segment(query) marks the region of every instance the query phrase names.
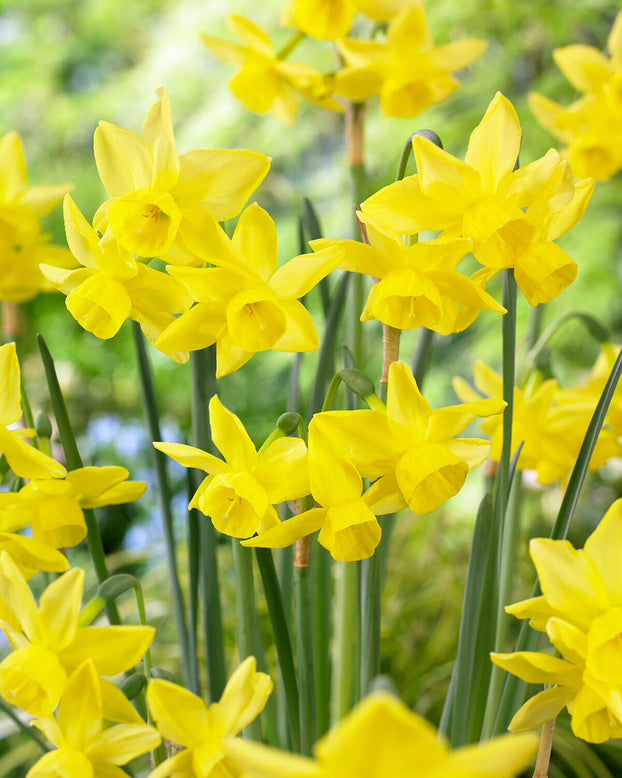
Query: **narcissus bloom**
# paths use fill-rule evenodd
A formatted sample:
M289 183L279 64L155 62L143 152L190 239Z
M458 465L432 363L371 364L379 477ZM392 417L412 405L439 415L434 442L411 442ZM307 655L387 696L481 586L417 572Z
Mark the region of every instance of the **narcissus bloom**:
M360 11L376 21L389 21L403 8L418 0L292 0L285 10L281 19L281 25L298 28L303 32L318 39L336 39L345 37L349 31L355 12Z
M566 145L562 152L568 159L578 175L607 180L622 167L622 13L618 13L608 38L609 58L595 47L582 44L565 46L554 50L553 56L556 63L568 80L583 96L566 108L536 92L529 95L529 104L538 121Z
M581 216L592 192L592 181L575 182L566 163L554 149L531 164L515 169L521 141L521 131L517 115L510 102L498 93L490 104L482 121L472 133L464 163L424 138L416 135L412 140L418 173L384 188L363 203L362 211L382 224L402 233L415 233L425 229L442 231L441 236L446 239L469 238L472 242L472 252L482 265L496 271L505 268L514 268L517 282L531 305L550 300L574 280L577 265L552 241L573 227Z
M325 736L316 744L316 760L284 753L262 745L239 740L226 742L226 752L235 758L248 776L255 778L399 778L413 775L422 778L513 778L529 765L537 749L536 735L507 736L450 751L447 742L432 726L397 699L386 693L378 692L367 697Z
M161 333L174 319L173 313L182 313L190 307L192 301L183 288L168 275L136 261L133 254L121 246L108 228L101 240L68 194L64 202L65 229L70 250L83 267L76 270L67 270L49 265L41 265L41 271L57 289L67 295L66 304L69 311L80 325L101 339L114 337L128 316L139 323L145 335L151 342L155 342ZM178 362L188 361L187 352L168 354Z
M369 506L368 492L363 494L363 481L355 467L325 435L317 421L322 415L314 417L309 426L309 449L308 462L311 493L321 508L313 508L262 532L258 536L243 542L243 546L278 548L289 546L300 538L319 530L318 542L329 550L334 559L342 561L354 561L371 557L381 538L381 529L374 513Z
M477 418L500 414L505 405L501 399L483 400L434 409L421 394L410 369L404 362L393 362L389 368L387 402L386 407L377 399L372 410L332 411L315 415L314 421L335 447L346 453L362 476L374 481L364 497L373 513L382 514L400 510L408 506L415 513L422 514L432 510L454 495L462 488L467 472L485 461L491 445L483 439L455 437Z
M0 664L0 693L10 703L36 716L43 717L50 716L67 685L68 678L79 665L90 659L99 675L115 675L133 667L144 654L153 639L156 630L147 626L110 626L104 627L78 626L79 612L84 582L84 571L73 567L50 584L42 594L38 606L23 576L5 551L0 556L0 627L5 633L13 650Z
M335 92L357 102L379 94L381 107L385 115L403 117L414 116L453 93L461 85L452 74L471 63L483 53L487 44L482 40L466 40L435 47L426 23L424 10L421 4L411 2L406 4L389 25L385 43L345 38L336 43L346 66L336 74Z
M84 539L87 532L82 509L131 502L139 498L146 490L146 482L128 481L129 473L125 468L116 466L79 468L68 473L66 479L33 479L18 492L0 492L0 527L11 527L13 531L31 525L34 539L55 548L73 547Z
M338 264L343 251L338 247L329 247L315 254L297 256L277 269L277 237L274 223L266 211L253 202L241 215L231 241L223 230L219 230L205 247L207 258L216 267L204 268L168 267L169 273L185 287L197 304L170 324L157 341L157 348L169 352L201 349L217 342L217 377L227 375L243 365L257 352L269 349L286 352L310 351L318 347L317 332L308 311L299 300Z
M331 81L310 65L281 58L274 50L267 34L247 18L234 14L227 16L227 27L242 40L242 45L231 43L203 33L200 37L214 55L221 59L232 62L242 67L229 82L230 91L250 110L262 114L269 111L286 125L293 125L298 107L299 96L323 109L341 111L342 107L331 95Z
M9 132L0 139L0 299L15 302L23 302L33 297L41 291L49 291L53 289L39 271L39 262L50 262L67 267L75 267L75 262L67 250L58 246L49 245L50 236L42 232L41 218L52 210L73 185L65 183L59 185L27 186L27 169L22 140L16 132Z
M224 460L194 447L182 444L155 442L154 446L185 467L201 469L208 474L191 500L189 508L197 508L211 518L216 530L235 537L245 538L279 523L274 505L284 501L296 499L309 493L305 443L299 438L281 437L272 441L265 449L258 452L239 418L223 406L217 395L210 400L209 409L212 440L223 456Z
M540 483L549 484L558 479L566 482L574 465L587 428L606 379L583 387L561 388L554 378L542 382L537 375L523 388L515 386L512 434L513 449L523 444L517 463L518 469L536 470ZM460 400L469 402L481 400L482 395L501 399L503 392L502 377L480 361L473 367L476 391L460 378L454 378L454 388ZM619 441L619 431L606 424L602 429L589 465L591 471L597 470L611 458L622 453ZM491 437L490 455L496 462L500 459L503 434L501 418L492 417L482 422L482 430Z
M256 672L256 662L254 657L248 657L239 666L229 680L219 701L207 706L203 700L184 688L164 680L157 679L150 681L147 690L147 700L151 714L162 736L185 748L150 772L150 778L232 778L241 774L236 762L224 752L223 741L232 739L262 711L274 685L268 675Z
M113 235L125 250L140 257L158 257L178 264L204 265L203 242L217 226L217 222L237 215L252 192L264 178L269 168L270 159L263 154L244 150L193 150L178 156L173 131L170 102L167 90L161 87L157 92L159 99L149 111L143 124L143 138L107 122L101 121L94 135L95 160L102 181L111 198L100 207L94 223L102 234L108 224Z
M104 724L104 709L100 684L95 667L91 661L85 661L73 673L60 700L55 718L43 718L33 722L56 747L38 760L28 772L26 778L122 778L128 774L120 766L156 747L161 741L161 736L154 728L143 723L126 723L109 726Z
M50 457L27 443L23 438L34 437L36 430L25 428L7 429L22 419L20 375L20 369L14 342L0 346L0 379L2 387L0 394L0 452L4 454L11 469L19 476L25 478L40 478L61 477L66 475L66 469Z
M494 663L529 683L553 685L526 702L511 721L510 730L519 730L534 727L555 718L565 705L571 715L572 730L576 736L590 742L601 742L622 736L622 586L620 576L620 560L622 556L622 500L616 500L580 550L575 550L568 540L533 539L530 544L530 554L538 573L542 595L507 607L506 611L520 618L529 618L532 628L545 633L562 658L535 652L520 652L512 654L491 654Z
M470 250L470 242L466 240L417 242L407 248L398 233L383 228L369 217L359 213L359 219L364 225L369 243L351 240L315 240L310 244L314 250L333 245L341 247L345 253L340 265L341 269L367 274L379 280L371 288L360 321L375 319L398 329L412 329L422 326L443 334L457 331L463 322L466 327L473 319L464 320L457 315L462 306L471 310L489 309L502 314L506 310L470 278L464 276L455 269L457 264Z

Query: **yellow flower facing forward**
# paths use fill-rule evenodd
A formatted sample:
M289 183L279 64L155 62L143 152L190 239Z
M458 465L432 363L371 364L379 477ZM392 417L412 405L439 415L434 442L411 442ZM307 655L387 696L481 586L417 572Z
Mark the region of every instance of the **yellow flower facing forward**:
M622 166L622 42L622 13L618 13L608 38L609 58L596 48L588 45L571 45L555 49L553 55L556 63L568 81L583 95L567 108L537 93L529 93L529 104L538 121L566 145L562 153L568 158L577 174L603 180L612 177Z
M566 482L574 465L590 420L606 379L588 383L585 387L561 388L555 379L540 381L537 377L524 388L515 387L512 433L513 449L523 443L517 465L518 469L536 470L539 482L547 485L557 480ZM476 391L460 378L454 378L454 389L461 400L467 402L481 400L482 395L501 399L503 392L501 376L479 361L474 368ZM589 464L590 471L597 470L613 457L621 454L622 450L618 441L619 431L607 425L602 428ZM491 437L490 457L499 462L503 435L501 418L492 417L482 422L482 430Z
M66 307L80 325L100 338L107 339L114 336L128 317L138 322L147 338L153 343L174 319L173 313L182 313L190 307L192 300L177 282L166 274L136 261L132 253L121 246L108 228L101 240L68 194L64 202L65 229L70 250L83 267L76 270L69 270L49 265L42 265L41 270L54 286L66 295ZM168 355L180 363L188 360L186 352L173 352Z
M528 734L500 737L490 741L450 751L447 741L432 726L397 699L386 693L377 692L366 698L315 746L316 760L284 753L262 745L239 740L225 741L226 752L234 757L250 778L406 778L412 776L419 778L513 778L529 765L537 749L537 736Z
M416 0L292 0L286 8L281 19L281 24L290 27L294 27L309 35L318 39L338 39L346 36L350 28L355 12L360 11L376 21L388 21L398 14L401 9L416 2Z
M150 681L147 691L147 700L151 714L162 736L185 748L150 772L150 778L232 778L241 774L232 758L225 754L223 741L234 737L261 712L272 690L272 681L266 674L256 672L255 657L248 657L239 666L229 680L219 701L207 706L202 699L183 688L167 681L158 679Z
M10 428L22 418L20 375L20 368L14 342L0 346L0 380L2 384L0 395L0 452L5 456L10 467L18 476L25 478L39 478L62 477L67 473L66 469L50 457L27 443L24 438L34 437L36 431L26 428Z
M274 222L264 210L254 203L241 214L232 240L221 229L204 249L209 261L218 267L204 268L168 267L169 273L185 287L197 304L170 324L156 342L157 348L169 352L201 349L217 342L217 376L227 375L243 365L257 352L269 349L286 352L311 351L319 345L314 324L307 310L299 300L338 264L343 251L338 247L330 247L318 253L295 257L277 269L277 237Z
M141 257L157 257L176 263L198 266L204 264L203 243L217 226L217 222L237 215L252 192L266 176L270 161L266 155L246 150L193 150L178 156L173 131L170 102L167 90L161 87L157 92L159 98L149 111L143 124L143 137L106 122L100 122L94 137L95 158L100 177L111 198L102 205L95 219L96 228L103 233L108 223L113 235L125 250Z
M337 93L358 102L379 94L381 107L385 115L403 117L415 116L430 106L443 100L459 88L460 84L452 74L471 63L483 53L487 44L482 40L466 40L435 47L426 22L424 10L420 3L407 2L389 26L385 42L344 39L337 44L346 66L336 74L335 89Z
M398 329L411 329L422 326L443 334L454 332L471 323L473 319L459 316L460 308L478 311L486 308L502 314L506 310L470 278L465 277L455 269L457 264L470 250L470 242L465 240L449 241L423 241L406 247L398 234L383 228L369 217L359 214L359 219L364 225L369 243L347 240L317 240L310 243L314 250L333 245L344 249L344 258L340 264L341 269L367 274L379 280L370 290L360 321L375 319Z
M520 618L529 618L532 628L545 633L562 658L535 652L492 655L493 662L530 683L554 685L527 701L514 717L509 729L515 730L531 728L554 718L566 705L571 715L573 732L578 737L591 742L602 742L610 738L622 736L622 588L620 577L620 559L622 555L622 500L614 502L581 550L575 550L569 542L538 538L530 542L530 555L538 573L542 595L507 607L506 611Z
M424 229L441 230L444 238L469 238L472 242L472 252L481 264L496 271L505 268L515 268L518 285L532 305L552 299L573 280L576 274L576 264L552 241L573 226L580 217L592 191L591 181L575 183L565 161L553 150L531 164L515 169L521 138L521 129L515 110L506 98L498 93L490 104L482 121L471 135L465 161L458 160L423 137L413 137L413 146L419 172L379 191L362 204L363 213L402 233L414 233Z
M327 437L318 421L321 415L313 418L309 426L309 449L308 462L311 493L321 508L313 508L262 532L258 536L243 542L243 546L278 548L289 546L300 538L320 529L318 540L338 561L355 561L372 556L381 538L381 529L374 513L369 506L369 492L363 494L363 481L355 467Z
M127 503L138 499L146 490L146 482L127 481L129 473L125 468L116 466L79 468L68 473L66 479L33 479L17 493L5 492L0 494L0 525L14 531L31 525L34 539L55 549L75 546L85 538L87 532L82 509ZM68 566L65 559L63 570Z
M71 675L59 703L55 718L38 719L34 723L56 747L38 760L28 772L26 778L121 778L128 775L120 766L156 747L161 741L161 736L154 728L143 723L125 723L109 726L104 724L105 714L101 688L95 667L91 661L85 661Z
M212 440L223 456L224 460L194 447L181 444L156 442L154 446L185 467L201 469L208 474L191 500L189 508L197 508L211 518L216 530L235 537L246 538L279 522L274 505L287 500L294 500L309 493L305 444L301 439L282 437L272 441L265 449L258 452L239 418L223 406L216 394L210 401L209 411Z
M389 369L387 402L386 407L376 398L373 410L345 411L332 411L316 415L314 421L335 447L347 454L363 477L374 481L364 497L373 513L384 514L408 507L416 513L422 514L432 510L454 495L462 488L467 472L484 461L490 451L490 443L480 438L460 438L456 436L478 417L500 414L505 404L499 399L483 400L434 409L422 395L408 366L402 362L393 362Z
M112 676L134 667L150 645L155 632L153 628L146 626L110 626L104 627L78 626L79 614L84 582L84 571L73 567L54 581L46 588L37 604L22 574L5 550L0 556L0 600L2 604L0 627L5 633L13 650L0 664L0 693L8 702L38 717L49 717L66 688L69 676L85 661L91 659L99 676Z
M261 114L269 111L286 125L293 125L298 108L298 98L301 97L323 109L341 111L342 107L331 95L331 81L314 68L306 64L281 58L274 50L267 34L250 20L238 15L228 15L227 22L229 29L241 39L242 45L228 42L206 34L200 35L203 41L216 57L234 63L241 68L228 84L232 92L248 109Z
M39 262L52 262L65 267L75 267L75 262L67 250L58 246L49 245L50 236L42 232L41 218L52 210L72 186L68 183L49 186L28 186L27 168L22 141L17 132L9 132L0 139L0 299L15 302L23 302L33 297L41 291L50 291L51 286L39 271Z

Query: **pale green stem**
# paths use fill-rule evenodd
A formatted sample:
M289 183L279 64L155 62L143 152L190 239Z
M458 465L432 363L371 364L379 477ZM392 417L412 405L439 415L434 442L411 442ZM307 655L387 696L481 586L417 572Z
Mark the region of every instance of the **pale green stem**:
M355 679L355 675L360 669L356 660L361 651L358 632L359 622L359 605L361 598L359 572L359 565L354 562L340 562L337 566L335 621L334 631L336 652L334 665L331 716L331 726L337 724L351 709L355 703L355 694L358 684Z

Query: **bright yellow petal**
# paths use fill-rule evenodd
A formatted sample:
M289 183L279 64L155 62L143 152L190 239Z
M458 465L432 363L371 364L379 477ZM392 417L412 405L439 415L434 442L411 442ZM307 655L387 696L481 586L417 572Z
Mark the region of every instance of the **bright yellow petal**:
M316 762L308 758L284 752L275 748L237 738L226 738L223 742L223 748L226 754L241 768L257 778L323 778L325 773Z
M0 427L0 450L5 456L11 468L16 475L25 478L38 478L63 477L67 472L64 466L26 442L20 435L15 432ZM30 431L31 436L34 431Z
M236 669L228 681L219 702L214 705L213 710L215 721L223 726L225 736L234 735L241 731L247 724L254 720L264 707L273 687L272 681L268 675L256 672L256 660L252 656L246 658Z
M92 660L97 671L101 675L112 676L130 669L143 657L155 634L155 629L148 626L111 626L107 627L90 627L78 628L74 641L58 655L64 667L71 671L81 664L87 658Z
M329 508L318 537L318 541L329 551L334 559L340 561L358 561L372 556L381 538L381 528L375 516L361 498Z
M309 485L306 459L307 455L307 450L303 441L298 438L285 437L276 440L260 454L253 474L266 490L270 503L277 504L286 500L297 499L309 493Z
M64 223L68 246L72 253L84 267L96 268L98 264L98 257L102 254L99 245L99 237L78 208L72 198L67 194L63 202Z
M444 445L436 444L425 444L406 451L397 464L395 472L397 482L408 505L415 513L424 514L437 507L462 489L468 468L467 463L461 460Z
M165 190L171 189L177 181L179 174L179 163L173 130L170 100L167 90L162 87L157 90L159 99L150 109L143 123L143 136L152 149L153 159L153 174L149 185L154 188Z
M154 447L166 454L185 467L201 469L210 474L215 474L224 472L228 472L232 469L229 464L209 453L197 448L183 444L155 442Z
M94 145L95 159L100 177L108 193L113 197L120 197L130 192L146 188L151 185L153 163L150 149L146 141L134 133L120 128L108 122L101 121L94 134Z
M572 702L576 692L561 686L557 686L543 691L528 700L518 711L513 718L509 726L510 732L516 732L537 727L555 718L565 706Z
M581 681L582 670L578 666L559 658L545 654L536 652L524 651L510 654L492 653L491 660L496 665L531 684L547 683L555 685L559 684L566 687L578 688Z
M313 420L309 425L309 450L308 454L309 478L312 493L317 502L324 507L336 506L360 498L362 491L362 479L352 462L338 449L334 447L333 442Z
M340 264L344 253L340 245L333 245L311 254L300 255L288 261L277 270L269 283L270 287L278 297L291 298L300 298L313 288L323 278Z
M155 729L145 724L122 724L105 729L95 744L89 746L86 752L88 756L96 765L101 764L106 769L110 765L124 765L138 756L154 749L160 744L162 737ZM100 773L96 772L98 778ZM112 778L112 771L109 777Z
M57 716L58 724L66 746L77 751L85 751L88 744L100 734L103 726L101 693L98 677L92 662L86 660L76 670L68 680L66 688L58 707Z
M612 603L622 603L622 581L618 571L622 540L622 500L616 500L609 508L595 529L585 542L584 549L585 553L593 560L603 579L610 599Z
M66 685L66 674L55 654L38 645L32 645L12 652L0 664L0 694L10 703L36 716L46 717L51 715Z
M239 219L232 240L232 248L245 258L256 273L263 281L268 282L275 272L277 265L277 235L275 225L269 214L256 203L252 203L249 207L244 210Z
M482 778L508 778L519 774L530 764L538 749L538 738L537 733L521 735L507 735L474 745L461 748L451 753L447 765L450 770L465 771L465 774L481 775Z
M7 132L0 140L0 201L6 202L11 200L23 191L27 185L27 169L23 144L17 132Z
M557 65L571 84L581 92L598 92L610 79L612 72L611 66L608 60L599 50L594 47L581 44L575 44L557 48L553 52L553 57Z
M81 602L85 576L84 571L78 568L73 568L52 582L45 590L41 596L39 606L39 616L42 634L41 639L42 643L56 652L60 651L72 642L76 633L78 621L78 613Z
M131 301L122 283L112 277L102 274L98 274L90 277L68 295L66 299L67 309L81 326L99 338L106 339L113 337L129 315L131 310Z
M209 720L207 707L203 700L182 687L161 679L150 680L147 690L147 702L151 713L160 731L164 737L178 744L189 747L197 746L205 739L208 733Z
M224 407L218 396L214 394L209 404L209 410L212 438L214 443L229 465L239 471L245 470L250 471L255 467L257 460L257 454L256 449L241 421L236 415Z
M321 528L326 516L326 509L316 508L302 513L292 518L282 522L277 526L259 534L255 537L242 541L241 545L248 547L283 548L291 545L297 540Z
M272 350L287 352L305 352L317 349L319 344L317 333L313 320L309 312L301 302L293 299L281 299L278 306L285 317L285 330L272 346Z
M13 424L22 417L21 402L20 370L15 343L8 343L0 346L0 375L2 379L2 391L0 395L0 426L7 426Z

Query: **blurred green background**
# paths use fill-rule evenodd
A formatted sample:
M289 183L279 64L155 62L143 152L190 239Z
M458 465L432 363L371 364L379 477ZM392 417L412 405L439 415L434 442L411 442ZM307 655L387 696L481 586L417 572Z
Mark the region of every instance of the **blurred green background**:
M249 148L272 156L272 169L254 197L278 223L280 262L298 254L297 221L303 195L313 200L328 238L350 236L352 197L344 150L342 116L302 105L296 125L287 129L270 116L253 115L240 106L226 88L233 68L215 59L197 37L200 30L231 39L224 22L227 12L245 14L273 34L277 49L290 35L277 24L283 1L253 3L248 0L0 0L0 134L16 129L25 143L31 183L74 182L73 199L89 219L106 196L98 178L92 151L93 132L100 118L137 132L161 85L170 91L178 151L200 148ZM603 47L619 4L598 0L470 0L436 0L427 4L428 21L437 44L464 38L485 38L490 43L483 57L460 75L464 86L447 101L410 120L382 118L373 100L367 112L366 155L370 192L392 181L405 138L416 129L428 126L439 133L447 150L462 157L470 134L498 89L515 104L523 129L522 165L542 155L557 142L536 124L527 107L526 94L533 89L567 105L576 95L551 60L554 47L577 42ZM475 474L461 495L431 515L401 519L395 532L386 591L383 670L395 678L406 701L434 721L438 720L456 646L460 607L473 518L481 495L481 477ZM42 332L54 357L75 427L82 435L83 455L88 464L125 464L136 478L148 477L148 444L141 422L142 406L129 321L112 341L102 342L83 330L66 311L62 294L45 294L22 306L20 348L23 373L34 406L48 408L47 392L33 334ZM598 185L581 224L559 242L580 265L577 281L545 309L545 324L571 309L589 310L603 319L619 341L622 322L620 265L622 184L620 178ZM221 382L222 397L260 444L287 405L287 378L292 360L287 355L264 353ZM455 402L450 379L457 373L469 379L475 358L500 366L500 320L486 313L466 333L438 341L426 393L434 406ZM190 434L190 372L150 348L167 440ZM570 381L592 364L598 348L572 323L555 337L553 365L562 381ZM576 534L580 544L617 492L615 472L604 475L579 510ZM559 490L548 491L545 500L536 488L530 495L524 537L545 532L559 500ZM130 545L135 551L152 541L154 506L147 501L142 507L129 509L122 530L139 517ZM165 624L167 606L161 566L145 573L154 621ZM335 65L332 44L304 41L293 55L328 71ZM370 324L366 332L366 369L378 380L379 329ZM65 241L60 206L45 222L56 243ZM111 523L111 548L122 548L123 533L116 513ZM182 474L175 471L180 490L176 505L181 532L185 516ZM530 587L531 568L526 561L518 583L519 597ZM303 383L312 377L315 354L303 358ZM402 356L410 360L416 338L405 335ZM519 338L524 335L529 309L521 300ZM500 298L500 284L489 289Z

